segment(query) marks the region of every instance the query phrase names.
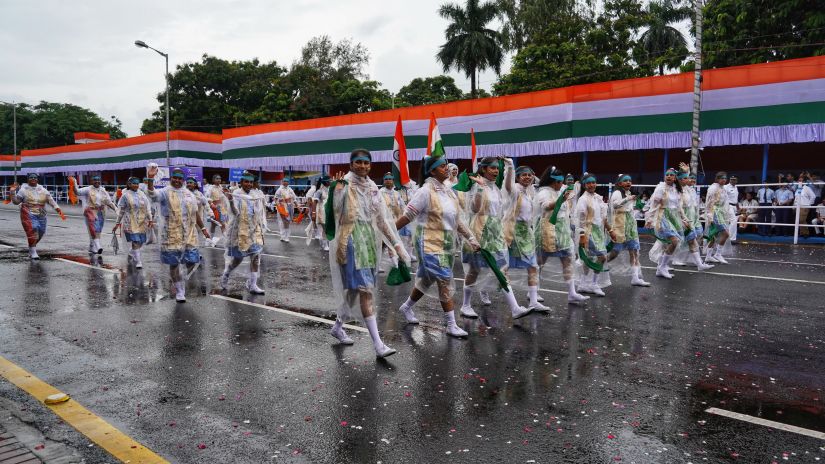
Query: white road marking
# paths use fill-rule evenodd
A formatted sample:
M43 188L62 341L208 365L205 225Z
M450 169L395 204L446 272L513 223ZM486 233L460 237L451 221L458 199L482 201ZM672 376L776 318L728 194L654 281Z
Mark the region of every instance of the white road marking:
M237 299L220 295L213 295L215 294L209 296L216 298L236 303L242 304L276 312L287 315L323 323L330 325L334 325L335 322L330 320L310 315L308 315L285 309L260 304ZM345 328L361 332L368 333L367 329L362 327L344 324Z
M539 291L553 293L565 294L566 295L569 293L565 291L554 290L548 289L539 289ZM454 278L454 280L464 282L465 280L466 279L460 278Z
M822 440L825 440L825 433L790 425L743 414L712 407L706 410L705 412L733 419L773 428L779 430L798 434Z
M198 248L201 250L210 249L215 250L219 250L224 251L227 249L224 247L213 247L203 246ZM272 254L264 253L263 252L259 254L262 256L266 256L280 258L285 258L290 259L290 257L286 256Z
M785 282L804 283L825 285L825 282L821 281L813 281L797 279L784 278L764 276L760 276L739 274L725 273L709 271L698 271L692 270L674 269L674 272L694 273L735 277L749 278L762 280L781 281ZM642 268L654 270L658 268L654 267L642 266Z
M111 273L116 274L120 274L120 270L114 270L82 263L62 258L55 258L55 260L73 264L93 269Z
M2 244L0 244L0 247L3 248L14 248L13 246Z
M795 262L774 260L766 260L758 259L740 258L729 257L725 259L731 260L744 261L760 262L762 263L783 264L797 265L804 266L808 266L825 267L825 264Z

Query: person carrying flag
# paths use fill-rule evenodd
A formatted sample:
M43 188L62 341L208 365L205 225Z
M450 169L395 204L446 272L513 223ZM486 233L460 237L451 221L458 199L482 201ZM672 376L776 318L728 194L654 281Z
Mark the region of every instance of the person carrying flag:
M226 194L229 201L232 219L229 223L227 238L227 247L225 269L221 277L220 285L223 290L227 290L231 272L240 265L244 257L249 257L250 263L250 271L245 288L252 294L261 295L265 293L257 284L260 273L260 254L263 249L264 240L263 217L265 217L265 206L261 198L252 187L255 178L254 174L245 170L241 178L240 187L231 193Z
M381 339L375 314L375 302L376 270L382 242L393 248L401 260L409 264L409 256L394 226L395 222L380 195L377 185L368 177L372 159L369 150L359 148L352 151L350 158L350 171L345 175L337 174L330 188L330 194L325 207L326 218L325 223L327 238L331 240L330 267L334 290L342 303L338 308L336 322L329 333L346 346L354 342L343 329L343 325L360 314L370 334L377 357L382 358L392 355L397 351L386 346Z
M89 247L89 253L93 253L102 254L103 250L100 242L100 238L105 220L105 208L107 207L116 212L115 205L110 195L101 185L101 179L100 175L94 175L91 177L92 185L80 188L78 188L76 178L69 176L70 187L77 196L81 199L83 207L83 214L90 240Z
M575 245L573 239L573 229L571 228L572 200L575 195L575 185L566 186L565 182L565 174L554 167L549 167L542 175L539 182L539 188L534 200L534 209L536 213L535 225L537 256L540 269L545 266L549 258L559 258L562 268L562 276L568 288L568 303L578 304L590 298L578 293L575 286L573 262L575 255Z
M469 335L456 324L453 299L455 289L453 275L453 266L458 235L462 237L475 252L481 248L476 239L461 219L458 197L455 191L446 185L449 173L445 155L426 156L422 163L422 186L413 196L401 217L397 219L395 225L399 230L414 222L413 244L420 263L417 270L414 287L409 297L399 308L409 324L419 324L412 308L434 283L437 288L437 296L443 309L446 334L456 337L464 337Z
M185 263L190 273L201 260L198 248L198 229L205 238L211 238L203 223L202 204L194 194L183 186L185 174L182 170L177 168L172 171L170 178L170 185L161 189L156 189L151 181L147 187L147 194L148 198L159 205L159 214L162 219L160 243L161 263L170 267L170 276L176 290L175 298L178 303L186 302L186 278L180 268Z
M47 219L45 208L46 204L50 205L63 219L62 211L48 190L44 187L38 184L39 179L37 173L28 173L27 178L27 183L19 187L12 185L9 190L13 205L21 205L20 210L21 223L27 238L30 259L35 260L40 259L36 249L38 243L46 233Z
M116 233L118 228L123 227L123 232L126 240L131 243L131 249L129 255L136 269L142 269L141 247L147 242L147 232L153 225L153 220L151 208L151 202L144 192L139 189L140 179L136 177L130 177L127 182L127 189L122 195L118 203L119 214L115 225L112 230L112 234Z

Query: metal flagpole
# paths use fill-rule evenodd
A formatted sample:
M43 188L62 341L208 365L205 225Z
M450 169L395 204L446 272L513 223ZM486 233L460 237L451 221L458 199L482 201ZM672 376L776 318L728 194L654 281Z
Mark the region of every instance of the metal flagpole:
M698 168L698 162L700 151L700 134L699 130L701 103L702 63L702 25L703 23L702 0L694 0L695 28L696 33L694 58L695 60L694 83L693 110L691 141L691 148L690 169L692 173L697 174Z

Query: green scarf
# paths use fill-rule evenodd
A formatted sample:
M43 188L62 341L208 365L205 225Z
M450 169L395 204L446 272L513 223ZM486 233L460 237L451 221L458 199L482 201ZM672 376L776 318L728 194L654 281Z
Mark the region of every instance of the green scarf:
M715 240L720 231L717 226L716 224L712 223L711 224L708 229L707 233L704 237L706 240L711 241Z
M509 288L507 279L501 271L497 264L494 256L488 251L480 247L479 252L483 258L487 263L489 267L496 277L501 287L505 292L509 292Z
M554 210L550 218L549 217L549 222L554 225L557 223L557 218L564 201L563 192L570 191L574 189L574 185L568 185L566 189L562 192L560 192L555 205Z
M579 248L579 256L580 258L586 266L597 273L602 272L604 267L603 264L592 260L588 255L584 247L580 245Z
M465 169L458 177L458 183L452 187L455 191L468 192L471 188L475 182L469 178L469 175ZM495 182L500 189L502 185L504 177L504 161L501 159L498 160L499 172ZM480 175L477 171L474 175Z
M328 198L325 207L325 222L326 238L331 241L335 238L336 228L333 204L334 200L335 187L339 182L345 185L349 184L344 179L337 181L333 181L330 185L328 191Z

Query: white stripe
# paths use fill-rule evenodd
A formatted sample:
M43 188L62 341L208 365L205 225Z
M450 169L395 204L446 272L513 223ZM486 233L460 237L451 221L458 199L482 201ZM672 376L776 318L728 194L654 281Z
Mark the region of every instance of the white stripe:
M810 266L825 267L825 264L808 263L792 262L785 261L767 260L757 259L739 258L735 258L729 257L728 260L749 261L765 263L781 264L785 264L805 266Z
M30 162L43 162L98 159L104 162L103 158L158 152L165 152L166 148L166 141L161 141L121 147L82 151L76 152L56 153L48 155L41 155L26 157L25 161ZM170 150L182 150L209 153L221 153L221 143L214 143L180 140L170 140Z
M798 434L822 440L825 440L825 433L799 427L743 414L712 407L706 410L705 412L729 418L764 426L784 431Z
M120 274L120 271L90 265L62 258L55 258L55 260L64 262L81 266L93 269L98 270L115 274Z
M564 291L545 289L539 289L539 291L551 293L556 293L568 295L568 292ZM458 278L454 278L454 280L464 282L465 280L466 279Z
M698 271L690 270L674 269L675 272L695 273L735 277L749 278L763 280L782 281L786 282L803 283L816 284L825 285L825 282L821 281L812 281L806 280L785 278L762 276L714 272L710 271ZM658 268L654 267L642 266L642 268L654 270Z
M818 102L822 101L822 96L825 91L825 79L808 79L804 80L712 90L702 92L702 111L770 106L784 104Z
M334 325L335 322L330 320L314 316L304 314L280 308L245 301L220 295L213 294L212 297L236 303L242 304L276 312L283 314L323 323L330 325ZM368 333L368 330L362 327L345 324L343 325L348 329Z
M0 247L5 248L14 248L13 246L2 244L0 244Z

